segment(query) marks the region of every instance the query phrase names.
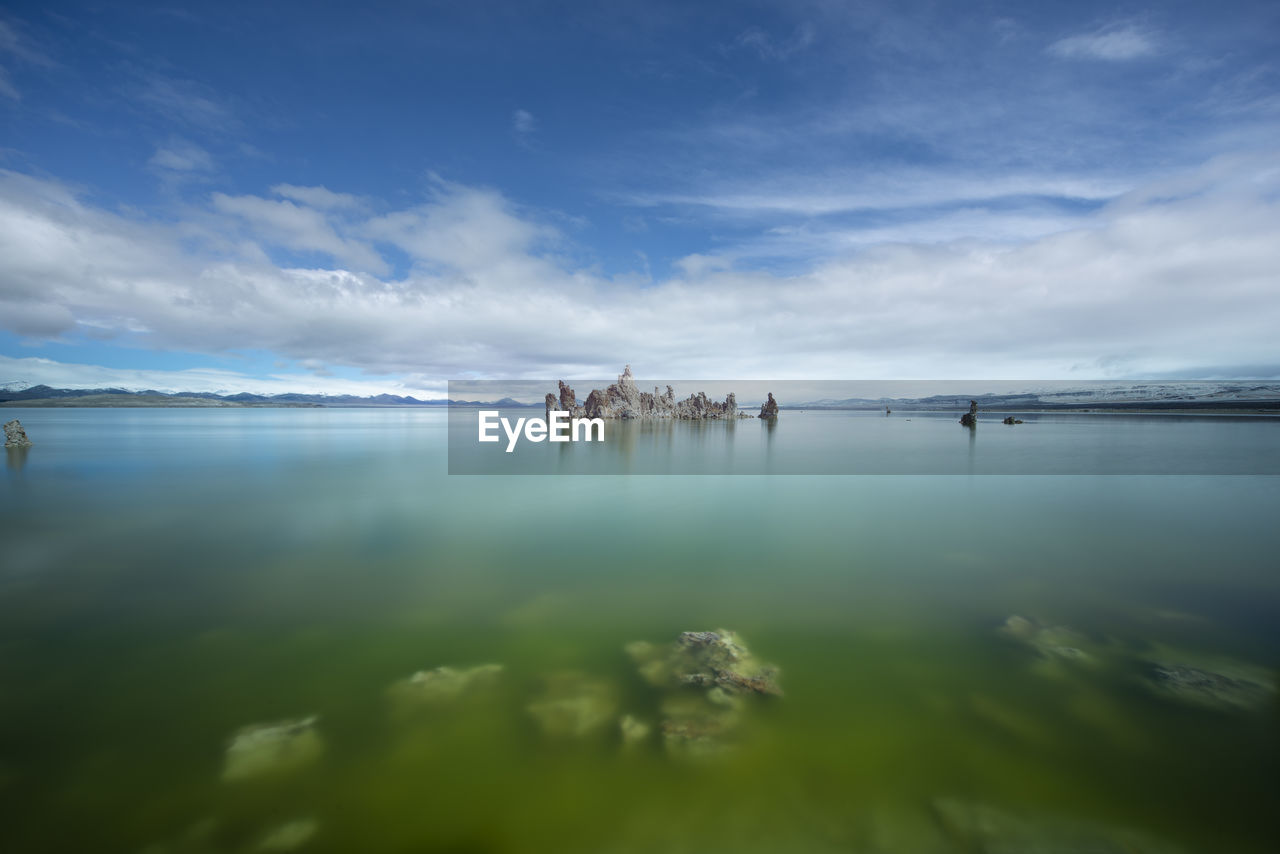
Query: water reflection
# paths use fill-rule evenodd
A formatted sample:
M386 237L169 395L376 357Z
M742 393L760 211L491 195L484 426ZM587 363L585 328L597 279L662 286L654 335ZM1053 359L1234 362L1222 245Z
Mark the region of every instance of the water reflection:
M11 447L6 449L6 456L7 466L10 471L19 472L23 469L26 463L29 450L27 447Z
M976 420L966 425L968 435L968 473L972 475L975 471L976 453Z
M968 429L966 454L959 453L955 413L915 412L911 418L884 418L882 412L788 412L778 419L764 419L760 427L734 421L608 420L603 442L538 443L522 440L508 454L505 443L477 444L474 412L449 413L449 462L451 474L1219 474L1280 474L1280 456L1274 452L1280 419L1172 416L1041 415L1034 420L1035 428L1006 429L989 419L981 456L976 449L976 424ZM512 411L513 422L524 412Z

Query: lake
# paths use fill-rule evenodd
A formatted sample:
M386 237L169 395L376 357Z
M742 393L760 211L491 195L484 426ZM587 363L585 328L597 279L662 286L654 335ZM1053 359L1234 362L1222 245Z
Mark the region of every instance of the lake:
M0 848L6 851L627 852L1272 851L1280 796L1280 571L1280 419L1220 416L1055 414L1012 427L986 421L971 435L948 413L784 412L777 422L619 425L629 439L600 446L533 446L511 463L449 445L450 423L475 413L403 409L12 409L36 445L7 455L0 498ZM741 660L775 664L782 697L744 687L682 632L735 631ZM511 475L449 475L450 466L512 465ZM718 688L681 678L691 657Z

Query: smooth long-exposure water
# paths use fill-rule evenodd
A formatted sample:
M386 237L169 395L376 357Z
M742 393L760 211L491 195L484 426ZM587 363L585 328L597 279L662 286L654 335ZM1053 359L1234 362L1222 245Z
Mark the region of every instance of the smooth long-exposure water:
M1270 852L1280 803L1280 713L1273 678L1280 661L1280 477L1261 475L1046 475L449 477L446 412L310 409L143 410L14 409L36 446L8 454L0 496L0 843L4 851L470 851L1159 851ZM623 646L717 628L735 630L758 658L779 665L783 697L746 695L731 731L692 752L663 737L664 704L685 691L646 684ZM1276 469L1280 420L1073 415L1007 430L1072 430L1073 441L1168 455L1212 455L1220 472ZM814 417L840 425L860 415L783 413L776 423L674 424L663 436L668 472L716 447L748 458L771 442L775 452L809 460L825 452ZM246 725L292 721L306 737L262 773L229 773L228 744ZM873 429L902 431L890 446L921 460L970 455L969 438L949 414L947 430L883 419ZM492 664L502 672L441 701L406 701L402 681L419 671ZM529 706L578 699L580 734L550 732ZM648 736L624 740L622 716L650 726Z

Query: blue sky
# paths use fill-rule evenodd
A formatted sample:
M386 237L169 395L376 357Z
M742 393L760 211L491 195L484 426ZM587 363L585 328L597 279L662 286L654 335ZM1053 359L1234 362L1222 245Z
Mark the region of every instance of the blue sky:
M201 390L438 393L449 378L606 376L631 361L640 376L844 378L1072 378L1280 376L1274 330L1280 319L1280 6L1274 3L847 3L794 2L6 4L0 25L0 380Z

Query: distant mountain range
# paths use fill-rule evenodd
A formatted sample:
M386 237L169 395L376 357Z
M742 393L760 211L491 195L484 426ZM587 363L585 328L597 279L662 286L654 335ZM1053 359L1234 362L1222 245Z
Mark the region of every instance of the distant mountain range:
M442 399L424 399L386 394L364 397L349 395L331 395L288 393L273 395L262 395L249 393L223 394L203 392L163 392L155 390L138 391L119 388L59 389L43 385L24 387L20 384L11 383L0 387L0 405L51 406L184 406L367 407L406 407L488 406L510 408L535 406L521 403L509 397L494 401L473 401Z
M980 410L1145 409L1280 409L1280 384L1249 382L1163 382L1159 383L1113 383L1090 387L1010 394L938 395L918 398L861 398L829 399L782 405L782 409L817 409L870 410L886 408L908 410L963 410L968 408L970 400L976 401Z

